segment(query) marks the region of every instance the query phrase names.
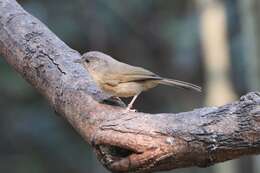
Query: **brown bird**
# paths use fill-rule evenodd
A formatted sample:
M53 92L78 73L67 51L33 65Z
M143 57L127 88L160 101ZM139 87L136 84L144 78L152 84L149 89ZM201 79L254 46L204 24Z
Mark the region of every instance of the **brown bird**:
M114 59L110 56L100 52L96 51L91 51L83 54L82 58L75 61L77 63L81 63L88 71L94 80L100 88L109 94L113 96L120 97L134 97L128 105L127 110L128 111L131 109L134 102L140 93L147 90L152 88L160 84L186 89L193 90L201 92L201 87L197 86L193 84L177 80L165 78L161 77L154 73L150 71L143 68L129 65L118 61Z

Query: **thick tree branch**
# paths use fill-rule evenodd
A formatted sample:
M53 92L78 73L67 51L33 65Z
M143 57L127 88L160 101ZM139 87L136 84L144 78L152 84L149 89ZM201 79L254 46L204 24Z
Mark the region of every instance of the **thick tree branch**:
M203 108L188 112L176 114L166 114L124 113L124 108L99 103L108 97L98 89L82 66L73 62L76 59L80 58L80 54L70 48L54 35L45 25L22 9L14 0L0 0L0 51L8 63L41 93L45 96L56 111L63 115L93 147L101 163L113 172L147 172L193 166L203 167L227 160L250 154L258 154L260 150L260 93L258 92L248 94L236 102L220 107Z

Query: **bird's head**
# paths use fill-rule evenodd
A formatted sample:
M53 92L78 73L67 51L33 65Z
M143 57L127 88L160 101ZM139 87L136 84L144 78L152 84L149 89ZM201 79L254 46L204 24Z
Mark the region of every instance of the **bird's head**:
M110 63L108 62L114 61L114 59L108 55L105 54L101 52L95 51L89 51L91 52L84 53L81 58L74 61L75 63L79 63L83 65L83 66L89 70L97 70L98 68L102 68L108 65Z

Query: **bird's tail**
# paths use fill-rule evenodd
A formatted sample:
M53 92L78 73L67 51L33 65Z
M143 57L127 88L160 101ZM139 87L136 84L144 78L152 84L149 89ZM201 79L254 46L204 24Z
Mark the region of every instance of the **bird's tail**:
M159 81L157 81L161 84L168 85L168 86L172 86L176 87L190 90L194 90L200 92L202 91L202 88L199 86L189 83L177 80L169 79L165 78L163 79Z

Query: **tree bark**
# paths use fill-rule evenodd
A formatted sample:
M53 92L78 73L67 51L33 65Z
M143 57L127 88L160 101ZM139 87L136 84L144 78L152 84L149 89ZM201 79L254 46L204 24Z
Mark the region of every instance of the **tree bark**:
M109 97L98 89L82 66L73 61L81 57L77 51L71 49L49 30L45 25L22 9L14 0L0 0L0 52L9 64L40 92L49 102L57 112L65 117L71 124L94 149L101 163L112 172L149 172L194 166L205 167L220 162L251 154L258 154L260 150L260 92L248 93L238 101L219 107L212 107L197 109L193 111L175 114L150 114L137 112L125 113L123 107L104 104L103 100Z

